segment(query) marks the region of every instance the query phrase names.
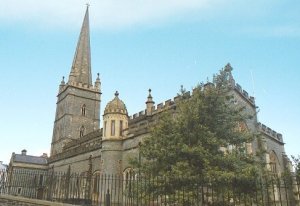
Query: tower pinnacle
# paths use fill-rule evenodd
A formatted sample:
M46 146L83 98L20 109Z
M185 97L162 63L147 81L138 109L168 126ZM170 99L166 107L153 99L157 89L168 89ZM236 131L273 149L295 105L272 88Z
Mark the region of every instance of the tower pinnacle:
M69 82L73 82L80 83L90 86L92 86L91 64L91 57L90 44L89 23L89 5L87 5L86 11L82 25L81 31L80 34L78 41L77 46L72 65L71 70L69 77Z
M152 115L152 110L154 109L152 109L154 105L155 101L154 103L151 93L152 90L150 89L148 90L149 94L147 98L146 105L146 115L148 116Z

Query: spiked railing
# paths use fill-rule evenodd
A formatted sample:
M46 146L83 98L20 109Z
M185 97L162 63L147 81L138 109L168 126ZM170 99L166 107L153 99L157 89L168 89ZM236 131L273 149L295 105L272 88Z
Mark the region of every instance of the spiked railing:
M270 206L281 205L286 206L299 205L299 191L300 185L296 178L290 177L286 178L282 178L272 175L268 175L268 177L254 179L249 182L241 182L235 179L226 183L221 185L216 183L192 181L179 177L175 179L169 179L165 177L145 177L132 172L121 175L94 174L87 172L81 174L68 172L63 173L50 171L46 172L20 170L16 170L12 172L0 171L0 196L4 194L44 200L68 203L76 205L101 205L105 206L118 205L132 206L157 205L182 205L186 206L207 205L259 205Z

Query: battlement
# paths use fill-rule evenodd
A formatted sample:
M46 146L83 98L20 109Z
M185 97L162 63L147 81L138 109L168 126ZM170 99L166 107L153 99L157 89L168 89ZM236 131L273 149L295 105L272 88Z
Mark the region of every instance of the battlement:
M265 134L277 140L278 141L283 142L283 139L282 134L278 133L265 125L260 123L258 123L258 125L259 131L260 131Z
M249 96L248 92L247 91L242 89L242 88L239 84L235 84L234 89L235 87L235 90L249 102L254 106L255 106L255 98L253 96Z
M198 88L196 87L191 91L193 92L187 91L184 94L175 96L173 99L169 99L164 102L158 103L155 107L155 104L152 108L152 114L156 114L171 108L174 107L175 107L176 104L181 101L182 97L183 96L187 98L188 98L195 94ZM249 96L248 92L242 89L242 88L239 84L235 84L235 85L234 89L245 99L251 104L254 106L255 106L255 98L251 96ZM137 113L136 113L129 117L130 120L139 120L145 117L146 115L146 110L144 110ZM213 83L208 83L204 86L209 86L213 85Z
M155 114L163 111L171 107L176 104L176 101L177 103L180 99L180 96L175 96L173 100L171 99L169 99L164 102L160 103L155 106L152 107L152 113ZM146 110L143 110L139 112L134 114L128 118L131 120L140 119L141 117L145 117L146 113ZM189 95L189 92L188 93Z
M76 82L67 82L69 83L60 86L59 93L63 92L68 86L72 86L80 89L88 90L98 92L100 91L100 88L92 85L83 84L79 82L80 83Z
M48 162L51 163L58 161L67 159L68 158L82 154L84 154L92 151L101 149L102 147L102 137L101 139L102 133L102 129L101 129L88 134L81 139L76 140L69 143L66 146L62 152L51 156L48 158Z
M154 105L152 112L154 114L155 114L170 108L174 106L175 104L179 102L181 98L180 96L177 96L172 99L169 99L164 102L162 102L158 104L157 104L156 108Z
M147 111L143 110L139 112L134 114L131 116L129 116L130 121L131 120L140 118L145 116L146 112Z
M73 139L72 141L68 143L64 146L64 150L67 150L73 147L78 146L82 144L87 142L88 141L92 140L96 138L101 138L103 134L103 130L102 128L97 130L96 130L87 134L82 137L77 139Z

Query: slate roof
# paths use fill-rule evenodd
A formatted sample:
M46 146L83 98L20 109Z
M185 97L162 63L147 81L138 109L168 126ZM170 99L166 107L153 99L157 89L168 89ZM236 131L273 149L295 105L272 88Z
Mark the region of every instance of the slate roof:
M1 170L5 170L7 166L1 163L0 164L0 173L1 171Z
M44 157L40 157L27 155L15 154L14 161L17 162L26 163L42 165L47 165L47 159Z

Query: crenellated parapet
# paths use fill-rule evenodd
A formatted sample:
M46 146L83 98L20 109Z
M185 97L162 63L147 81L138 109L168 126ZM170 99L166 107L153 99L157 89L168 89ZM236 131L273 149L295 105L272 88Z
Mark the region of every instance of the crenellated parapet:
M60 86L59 90L59 94L66 90L69 86L70 86L80 89L92 91L96 92L100 92L100 87L99 87L95 85L96 86L80 83L82 82L68 82L67 84L61 85Z
M152 115L154 115L161 112L171 108L171 107L175 106L175 100L176 96L173 101L170 99L164 102L160 103L155 106L152 107ZM136 113L129 117L129 120L138 120L143 119L146 115L146 111L144 110L142 111L141 111L137 113Z
M50 163L61 160L69 158L77 155L86 153L92 151L97 150L102 148L102 129L100 129L86 135L79 139L75 139L68 143L63 147L63 151L60 153L50 156L48 160L49 162Z
M257 123L259 124L257 126L259 131L268 136L282 143L283 143L283 138L281 133L278 133L265 125L261 123Z
M248 92L247 91L242 89L242 88L239 84L235 84L234 88L235 90L236 91L246 100L253 106L255 106L255 98L253 96L249 96Z
M198 89L197 87L190 91L186 91L185 93L176 96L171 99L169 99L165 101L152 106L151 109L148 108L132 115L133 116L129 116L129 124L133 125L146 119L148 115L147 114L147 109L151 111L151 116L155 115L167 110L171 109L175 109L177 104L181 101L183 97L185 98L189 98L193 95L195 95ZM241 86L238 84L234 84L234 85L233 89L248 102L253 106L255 107L255 101L254 97L250 96L249 95L247 91L243 90ZM214 84L209 82L204 85L205 89L211 86L214 86ZM149 101L149 96L148 99Z
M140 119L146 116L146 112L147 111L143 110L139 112L134 114L131 116L129 116L129 120L133 120Z
M89 133L78 139L75 139L68 143L64 146L63 150L67 150L72 148L75 147L79 146L86 143L87 142L89 142L97 138L101 138L102 137L103 129L99 129L94 131L90 133Z

